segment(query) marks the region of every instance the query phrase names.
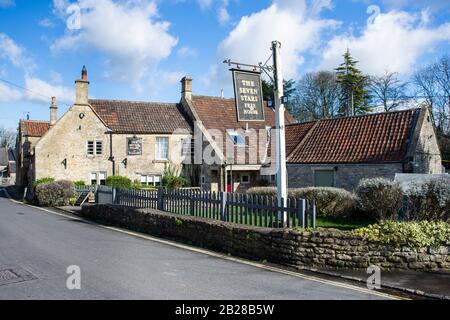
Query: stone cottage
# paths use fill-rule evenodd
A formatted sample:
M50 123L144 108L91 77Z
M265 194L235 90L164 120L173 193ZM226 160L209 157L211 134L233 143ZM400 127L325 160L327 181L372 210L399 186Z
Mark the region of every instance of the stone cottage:
M324 120L291 125L286 126L287 169L289 187L330 186L354 190L362 178L383 177L393 180L396 173L412 173L439 174L444 172L441 163L441 156L432 119L429 110L425 108Z
M165 167L172 164L176 166L182 162L182 146L186 139L190 142L192 126L180 104L175 103L171 104L107 100L89 100L88 89L87 70L83 68L81 79L76 81L76 95L75 104L58 120L56 98L52 99L49 122L20 121L18 143L20 152L18 170L20 178L18 184L28 186L37 179L45 177L75 181L81 180L90 185L105 184L107 176L122 175L146 185L160 186Z
M271 163L270 154L270 146L275 144L275 135L270 134L275 124L275 110L264 101L264 119L260 121L239 121L234 98L230 99L219 97L192 95L192 79L185 77L182 81L182 94L181 103L193 122L195 135L194 140L195 157L191 177L199 177L198 181L193 183L200 185L202 189L218 192L223 191L229 192L233 191L242 192L249 188L267 180L267 176L272 176L271 167L265 164ZM292 124L296 121L286 110L285 115L285 123Z

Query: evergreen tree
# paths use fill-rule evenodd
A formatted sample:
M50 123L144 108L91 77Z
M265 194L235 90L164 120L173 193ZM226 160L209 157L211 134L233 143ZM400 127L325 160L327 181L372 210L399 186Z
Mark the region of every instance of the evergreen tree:
M288 97L288 102L285 106L288 111L292 114L295 112L295 107L294 100L297 90L295 81L292 79L288 80L283 80L284 86L284 96ZM274 87L273 83L262 79L262 83L263 99L267 101L272 100L273 102L274 96Z
M366 113L371 111L369 104L369 93L366 89L368 82L368 78L356 66L358 61L354 60L349 50L347 48L347 52L343 55L344 61L339 67L335 69L337 82L340 86L341 90L341 103L339 113L342 116L346 116Z

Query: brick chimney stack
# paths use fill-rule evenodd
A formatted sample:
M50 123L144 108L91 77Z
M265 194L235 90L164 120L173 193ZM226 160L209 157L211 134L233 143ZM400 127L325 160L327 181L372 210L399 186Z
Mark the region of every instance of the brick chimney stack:
M53 126L57 121L57 110L58 110L56 97L52 97L52 100L50 108L50 126Z
M81 80L77 80L75 81L76 87L76 94L75 105L87 105L89 104L88 91L89 82L87 79L87 70L85 66L84 65L81 74Z
M181 81L182 86L181 87L181 95L182 99L188 100L192 100L192 78L191 78L187 76L185 77L183 77Z

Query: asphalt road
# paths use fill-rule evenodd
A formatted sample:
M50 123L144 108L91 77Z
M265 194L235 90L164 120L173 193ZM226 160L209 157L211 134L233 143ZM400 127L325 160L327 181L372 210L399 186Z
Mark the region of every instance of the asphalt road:
M196 300L209 299L215 300L272 299L382 299L383 297L370 293L295 277L191 251L113 231L95 225L42 211L38 209L12 202L5 197L5 193L0 189L0 300L9 299L184 299ZM68 277L67 268L73 265L79 266L81 271L81 290L67 290L66 283ZM1 275L1 270L8 269L22 276L22 282L11 283L10 273Z

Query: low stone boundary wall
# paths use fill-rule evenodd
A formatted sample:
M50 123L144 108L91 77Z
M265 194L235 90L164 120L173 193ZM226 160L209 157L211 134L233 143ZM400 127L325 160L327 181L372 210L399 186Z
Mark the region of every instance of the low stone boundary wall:
M104 224L128 229L156 236L167 238L253 260L265 261L292 266L305 266L343 268L366 268L370 265L377 265L385 269L412 269L416 270L431 269L450 269L449 247L442 247L437 249L425 248L418 249L406 248L395 248L391 246L369 242L346 232L335 230L301 231L252 227L193 217L177 215L148 209L132 209L124 207L108 205L83 206L80 215L84 218Z

